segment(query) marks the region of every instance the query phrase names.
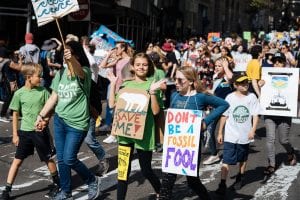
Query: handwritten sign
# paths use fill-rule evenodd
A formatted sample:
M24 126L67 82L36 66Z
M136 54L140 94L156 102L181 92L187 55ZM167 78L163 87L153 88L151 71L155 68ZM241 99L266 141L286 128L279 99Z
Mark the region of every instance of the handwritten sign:
M265 82L264 86L261 89L261 93L260 102L262 110L261 114L264 115L282 116L297 117L298 92L299 72L299 68L288 68L266 67L262 67L262 78Z
M233 70L234 71L243 71L245 72L247 68L247 66L249 62L252 58L251 54L244 53L240 53L232 52L232 56L235 64L235 66Z
M149 102L150 97L145 90L141 90L128 88L120 89L118 99L115 110L113 123L112 128L112 134L115 135L132 138L139 139L143 139L144 130Z
M162 167L162 172L172 173L190 176L197 176L198 170L198 161L199 147L201 126L202 116L202 111L196 110L174 109L168 109L166 114L164 142L163 148Z
M216 42L216 40L220 39L220 32L212 32L208 33L208 41L211 41Z
M36 17L38 26L41 26L55 20L55 18L60 18L72 12L78 11L79 10L79 6L77 0L31 0L32 2Z
M122 180L126 181L127 179L127 175L130 159L129 161L130 157L131 148L126 146L123 146L119 145L118 150L118 180Z

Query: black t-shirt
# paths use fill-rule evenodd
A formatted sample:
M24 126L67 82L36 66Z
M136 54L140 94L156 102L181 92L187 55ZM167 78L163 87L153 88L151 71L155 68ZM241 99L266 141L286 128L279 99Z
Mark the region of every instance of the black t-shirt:
M178 63L174 52L168 52L166 55L166 62L167 64L171 62L173 64L171 65L176 64L178 65ZM170 77L172 72L172 68L171 66L168 70L167 75L166 73L166 77Z

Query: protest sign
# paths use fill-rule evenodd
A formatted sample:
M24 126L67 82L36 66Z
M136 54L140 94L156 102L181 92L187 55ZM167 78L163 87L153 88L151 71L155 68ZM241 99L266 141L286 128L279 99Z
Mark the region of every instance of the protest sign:
M251 32L247 31L244 31L243 34L243 38L249 42L251 41Z
M197 110L175 109L168 109L166 114L163 151L162 164L162 171L164 172L184 175L191 176L197 176L198 172L198 161L199 147L201 126L202 116L202 111Z
M118 180L122 180L126 181L128 177L127 176L128 166L129 168L130 156L131 148L126 146L121 146L121 144L118 148Z
M53 21L58 18L61 18L66 15L72 12L78 11L79 10L79 6L77 0L51 0L53 1L45 0L31 0L35 13L37 20L38 27L39 26L41 26Z
M112 134L115 135L132 138L139 139L143 139L144 130L146 121L148 106L150 97L145 90L134 89L130 88L125 88L118 91L118 99L115 110L113 123L112 128Z
M252 58L253 57L249 54L245 53L240 53L232 52L232 56L235 64L235 66L233 70L233 71L238 72L243 72L241 71L245 72L247 68L248 63Z
M260 102L262 109L261 115L265 115L282 116L296 117L297 115L298 94L299 68L282 68L266 67L262 67L262 78L265 82L264 86L261 89L261 93Z
M215 42L220 39L220 32L212 32L208 33L208 36L207 41L211 41Z

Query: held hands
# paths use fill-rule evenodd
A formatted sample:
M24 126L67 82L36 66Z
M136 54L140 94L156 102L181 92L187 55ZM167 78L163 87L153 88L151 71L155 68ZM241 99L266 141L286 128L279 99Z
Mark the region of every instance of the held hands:
M35 125L36 131L40 132L44 130L44 128L48 125L49 121L45 119L43 119L39 114L35 123Z
M255 131L250 131L248 134L248 138L249 140L253 140L255 135Z

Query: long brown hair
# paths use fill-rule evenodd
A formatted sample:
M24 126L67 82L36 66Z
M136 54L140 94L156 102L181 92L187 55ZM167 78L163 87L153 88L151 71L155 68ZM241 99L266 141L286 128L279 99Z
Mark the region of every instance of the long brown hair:
M177 71L181 72L184 76L185 78L191 82L193 82L192 87L194 89L199 93L204 93L206 92L202 85L201 80L200 82L199 77L196 70L193 68L189 66L182 66L177 69Z
M146 76L149 77L153 76L154 75L154 71L155 71L154 65L152 61L148 55L146 53L142 52L140 53L135 54L131 60L131 65L134 66L134 63L137 58L143 58L147 60L148 62L148 71Z

